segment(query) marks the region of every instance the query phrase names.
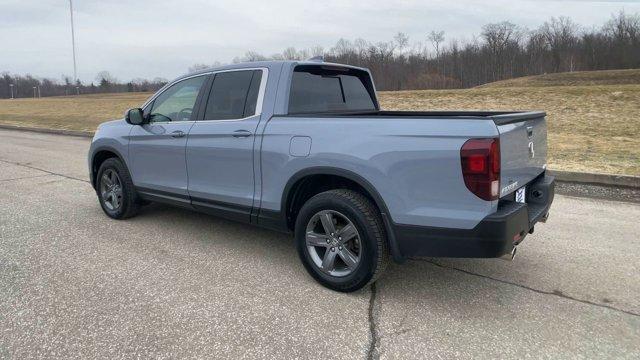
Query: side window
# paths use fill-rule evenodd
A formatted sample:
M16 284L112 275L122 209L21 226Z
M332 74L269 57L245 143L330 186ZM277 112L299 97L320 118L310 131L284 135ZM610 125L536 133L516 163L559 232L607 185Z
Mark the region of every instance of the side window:
M216 74L208 99L205 111L204 120L212 120L239 119L255 115L258 96L262 75L262 71L258 70L247 70L245 71L238 71L224 72Z
M154 100L150 113L150 120L154 122L186 121L190 120L199 90L204 82L206 76L199 76L178 82L167 89Z

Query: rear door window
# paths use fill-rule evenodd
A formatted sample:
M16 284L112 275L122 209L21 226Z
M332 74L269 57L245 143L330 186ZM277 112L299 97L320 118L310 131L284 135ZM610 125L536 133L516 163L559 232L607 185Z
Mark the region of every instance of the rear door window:
M329 68L318 66L299 66L294 69L289 100L289 114L304 113L338 112L345 111L369 111L376 110L372 85L368 73L360 70L345 68Z
M251 116L256 114L256 108L262 75L262 70L244 70L242 71L236 71L224 72L216 74L213 83L206 105L204 117L205 120L218 120L239 119Z

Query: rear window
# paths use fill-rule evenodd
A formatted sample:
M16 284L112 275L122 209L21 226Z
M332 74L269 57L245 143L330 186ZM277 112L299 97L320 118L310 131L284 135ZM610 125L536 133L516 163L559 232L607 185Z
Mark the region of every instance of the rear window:
M316 66L302 65L294 68L289 101L289 114L304 113L358 111L371 111L376 109L373 87L368 73L361 70L326 66Z

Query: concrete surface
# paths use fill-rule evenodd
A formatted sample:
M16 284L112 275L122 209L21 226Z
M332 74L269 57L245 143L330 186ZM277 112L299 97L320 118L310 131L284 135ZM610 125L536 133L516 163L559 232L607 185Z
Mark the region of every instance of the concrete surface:
M413 259L402 265L391 265L375 286L353 294L337 294L318 285L304 272L289 236L161 205L147 206L138 217L125 221L110 220L102 213L88 181L85 159L88 140L82 138L0 130L0 358L210 358L214 357L265 358L640 358L640 241L640 204L557 195L550 219L523 242L514 261L459 259Z

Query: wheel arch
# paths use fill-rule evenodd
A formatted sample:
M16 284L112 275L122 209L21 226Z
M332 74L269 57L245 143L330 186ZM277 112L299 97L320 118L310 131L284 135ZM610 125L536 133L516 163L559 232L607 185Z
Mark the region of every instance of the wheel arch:
M118 158L126 168L126 163L123 156L116 149L106 146L96 148L93 152L91 159L90 173L90 177L91 185L96 189L96 179L97 173L100 167L103 162L110 158Z
M305 182L322 177L327 177L335 180L343 178L344 182L338 182L339 185L351 184L355 185L356 190L372 200L380 212L382 217L387 235L387 239L390 251L395 262L403 262L405 259L400 252L396 240L394 228L390 218L388 209L381 195L369 181L360 175L352 171L340 168L321 166L301 170L293 175L289 180L286 185L283 192L281 202L281 213L284 217L285 223L289 230L293 230L293 224L295 223L296 209L296 198L304 188ZM326 190L338 187L329 186Z

